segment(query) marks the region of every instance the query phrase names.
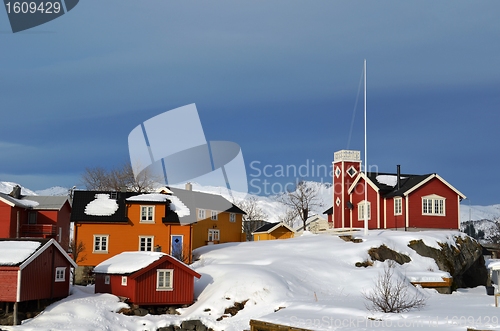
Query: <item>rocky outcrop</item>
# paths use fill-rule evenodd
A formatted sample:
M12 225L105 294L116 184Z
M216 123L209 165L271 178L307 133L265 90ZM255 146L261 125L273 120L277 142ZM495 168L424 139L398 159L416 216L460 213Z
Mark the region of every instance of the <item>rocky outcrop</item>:
M419 255L432 258L435 260L440 270L448 272L453 278L452 289L467 287L474 287L486 284L488 276L487 271L482 253L482 247L478 242L470 237L457 237L455 246L447 243L440 243L440 249L427 246L422 240L413 240L407 245L419 254Z
M411 258L405 254L399 253L389 248L385 245L382 245L376 248L371 248L368 252L369 256L371 257L372 261L379 261L383 262L388 259L396 262L401 265L410 262Z

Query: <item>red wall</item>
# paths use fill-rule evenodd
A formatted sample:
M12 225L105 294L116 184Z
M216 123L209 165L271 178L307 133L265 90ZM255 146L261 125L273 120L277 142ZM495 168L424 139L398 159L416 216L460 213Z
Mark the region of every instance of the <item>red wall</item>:
M364 189L364 179L361 178L352 192L351 196L351 200L353 205L353 209L351 210L352 218L352 226L356 228L364 228L364 220L358 220L358 203L364 200L365 196ZM381 212L377 206L378 192L373 189L370 185L367 185L368 195L367 193L367 198L370 203L371 213L371 217L368 223L368 229L376 229L378 224L377 214L379 216ZM383 216L381 215L380 220L380 224L383 228ZM381 200L380 204L381 210L383 207L382 202Z
M17 278L19 267L0 267L0 302L15 302L17 294Z
M437 178L433 178L408 196L409 210L409 228L429 228L452 229L458 229L458 223L459 219L458 210L458 201L457 194ZM422 196L435 194L445 198L445 216L436 216L422 215Z
M21 301L49 298L54 298L65 297L69 295L69 281L71 276L70 271L70 264L56 247L51 245L26 267L21 272ZM55 282L55 271L57 267L66 267L65 278L65 282Z
M349 201L349 197L348 190L357 177L359 173L360 169L360 162L341 161L334 163L333 168L333 216L332 216L335 228L350 227L349 210L347 206L347 201ZM352 178L346 171L352 166L359 172ZM343 171L337 179L335 172L337 166ZM342 200L343 196L343 203L337 206L336 202L338 196ZM344 219L342 219L342 210L344 210ZM342 178L344 178L344 184L342 187Z
M403 229L405 228L406 219L405 216L406 211L406 207L405 197L401 197L402 201L402 215L394 215L394 198L387 198L386 201L386 228ZM381 227L383 227L383 216L382 214L381 223Z
M12 207L5 203L0 201L0 238L16 238L17 226L17 212L19 212L20 225L26 222L27 218L27 213L24 209L17 207Z
M194 277L186 271L167 260L155 266L135 279L133 274L128 277L127 286L121 286L121 279L122 275L110 275L110 285L104 284L105 274L96 274L95 293L111 293L115 295L129 298L130 302L140 305L157 305L180 304L191 304L194 300ZM173 291L156 291L156 269L174 269L173 278Z

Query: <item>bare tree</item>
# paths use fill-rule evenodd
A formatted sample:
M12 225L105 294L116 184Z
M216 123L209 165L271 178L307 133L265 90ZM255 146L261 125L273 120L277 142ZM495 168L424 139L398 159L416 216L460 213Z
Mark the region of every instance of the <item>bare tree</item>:
M70 245L70 247L72 255L74 262L78 263L82 262L86 260L86 255L81 254L85 251L85 244L81 241L75 242L75 240L71 240Z
M279 201L288 207L290 211L285 216L290 223L294 218L299 218L302 220L304 229L306 229L306 222L309 216L309 212L313 211L319 207L323 207L323 203L320 197L320 188L311 183L304 181L300 181L296 186L295 191L283 193L278 198ZM288 219L293 216L294 216L292 220Z
M125 189L128 191L139 192L150 192L158 185L162 178L157 178L147 169L144 170L135 177L133 169L130 163L125 163L120 166L114 168L110 170L100 167L86 168L81 178L84 185L88 190L98 190L105 191L109 190L114 191L119 191Z
M366 305L367 309L387 313L399 313L408 311L412 309L419 309L425 306L427 298L403 276L395 274L395 262L390 260L384 269L384 273L380 274L376 283L373 291L363 293L364 298L368 301Z
M262 226L264 222L269 216L258 206L258 200L255 196L251 196L246 199L235 203L238 207L246 213L246 215L243 215L242 230L245 233L247 242L252 240L252 234L258 227Z
M280 222L282 222L288 225L293 228L295 227L295 221L298 217L299 216L296 209L292 209L288 207L284 214L281 214L279 217Z

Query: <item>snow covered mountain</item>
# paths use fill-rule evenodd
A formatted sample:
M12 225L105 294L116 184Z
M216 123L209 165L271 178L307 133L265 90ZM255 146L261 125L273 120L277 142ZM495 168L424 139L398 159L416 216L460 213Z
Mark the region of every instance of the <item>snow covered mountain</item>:
M286 206L277 201L275 196L261 196L232 191L230 195L227 190L220 187L202 186L196 183L192 183L193 190L203 192L222 195L228 200L236 203L251 196L257 199L258 206L268 215L267 221L272 222L278 222L280 216L286 212ZM474 225L476 229L486 231L494 225L496 221L500 221L500 204L486 206L462 204L460 213L461 223L469 221L474 221ZM323 207L311 212L326 216L321 214L332 206L333 194L332 186L328 183L308 182L308 185L312 186L318 190ZM27 195L67 195L70 189L56 186L43 190L33 191L22 186L22 194ZM13 187L18 184L11 182L0 182L0 192L9 194ZM182 186L176 186L174 187L185 188Z

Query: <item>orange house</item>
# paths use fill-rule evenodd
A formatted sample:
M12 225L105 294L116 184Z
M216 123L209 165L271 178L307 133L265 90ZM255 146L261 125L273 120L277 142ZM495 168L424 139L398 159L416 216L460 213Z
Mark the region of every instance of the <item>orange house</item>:
M71 219L74 224L76 242L84 245L83 251L79 253L78 264L82 266L95 266L107 259L125 251L154 251L166 253L186 263L191 263L193 250L201 246L226 242L241 241L243 211L232 204L221 196L179 189L166 189L161 193L141 194L132 192L74 191L73 208Z

